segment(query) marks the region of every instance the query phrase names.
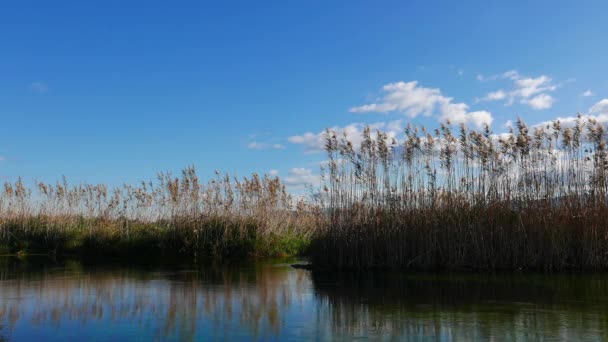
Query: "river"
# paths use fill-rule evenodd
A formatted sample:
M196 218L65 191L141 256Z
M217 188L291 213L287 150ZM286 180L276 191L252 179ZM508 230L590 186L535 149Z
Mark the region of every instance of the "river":
M414 274L399 272L314 272L293 268L288 261L271 261L229 264L177 265L173 264L85 263L72 260L53 260L43 257L16 258L0 256L0 341L43 341L202 340L250 341L255 340L417 340L426 341L493 340L497 341L552 340L608 340L608 276L600 274L573 274L551 275L518 273L486 275L476 274Z

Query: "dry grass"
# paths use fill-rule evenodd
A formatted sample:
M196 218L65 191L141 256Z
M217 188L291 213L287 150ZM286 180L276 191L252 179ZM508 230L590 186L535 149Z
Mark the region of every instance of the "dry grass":
M0 201L0 244L6 252L79 253L99 255L141 255L145 257L165 255L180 256L226 256L294 254L302 250L308 240L312 227L311 208L303 203L295 203L278 178L254 175L250 178L237 179L219 174L206 184L201 184L193 167L183 170L181 177L174 177L168 173L160 174L155 182L143 182L138 186L127 185L111 190L104 185L85 184L70 186L65 179L55 185L38 182L36 192L26 188L21 179L14 184L6 183Z

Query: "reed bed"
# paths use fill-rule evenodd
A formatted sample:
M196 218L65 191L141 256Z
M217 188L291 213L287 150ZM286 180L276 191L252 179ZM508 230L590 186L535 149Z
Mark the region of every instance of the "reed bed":
M447 122L434 131L408 125L400 142L380 131L364 130L357 145L340 132L326 131L327 165L321 169L322 186L307 200L296 201L277 177L255 175L239 179L220 174L206 183L201 183L193 167L186 168L178 178L162 172L155 181L109 189L104 185L69 185L66 180L52 184L38 182L33 190L26 187L21 179L14 183L5 183L0 199L0 253L74 253L100 255L213 257L255 255L290 255L308 253L317 268L390 268L428 270L608 270L608 136L603 125L589 117L579 116L577 120L563 125L558 121L529 128L521 119L508 133L494 134L488 128L472 130L463 125L456 127Z
M194 257L222 257L260 255L289 255L299 253L306 246L312 231L315 216L312 207L303 202L296 202L277 177L255 175L240 179L216 173L216 177L205 184L201 184L193 166L183 170L179 178L167 173L158 174L158 180L111 189L104 185L82 184L71 186L66 179L53 185L37 181L35 190L26 187L21 179L14 183L5 183L0 199L0 253L72 253L103 256L123 255L147 258L159 256Z
M379 131L364 130L358 147L340 132L326 131L327 167L322 171L323 185L316 197L328 220L316 230L311 249L313 264L320 267L352 268L359 269L380 267L406 269L443 270L591 270L608 269L608 208L606 203L608 170L607 137L604 127L593 119L580 116L566 127L558 121L530 128L520 120L507 134L495 135L487 128L478 131L469 129L463 125L455 128L449 122L434 130L408 126L402 141L398 141Z

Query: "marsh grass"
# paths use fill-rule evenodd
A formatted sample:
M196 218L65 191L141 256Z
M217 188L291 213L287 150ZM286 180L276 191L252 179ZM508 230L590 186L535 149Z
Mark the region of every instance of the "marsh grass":
M368 127L363 133L360 146L356 146L345 136L331 130L326 133L326 149L329 160L323 174L323 187L317 197L328 219L317 231L311 248L314 265L325 267L349 268L456 269L489 270L507 269L578 270L608 269L608 208L606 204L608 160L604 127L592 119L579 116L568 128L557 121L530 129L521 119L508 134L493 135L487 126L480 131L470 130L462 124L455 133L449 122L434 131L408 126L403 141L398 141L379 131L374 134Z
M312 229L312 208L304 203L296 203L279 179L255 174L249 178L238 179L216 173L216 177L205 184L201 184L194 168L190 167L184 170L179 178L167 173L160 174L155 182L143 182L138 186L127 185L110 190L104 185L83 184L72 186L65 179L53 185L40 182L36 184L36 191L27 188L21 179L13 184L6 182L0 201L0 244L4 253L68 253L105 256L138 256L239 257L255 255L293 255L305 248Z

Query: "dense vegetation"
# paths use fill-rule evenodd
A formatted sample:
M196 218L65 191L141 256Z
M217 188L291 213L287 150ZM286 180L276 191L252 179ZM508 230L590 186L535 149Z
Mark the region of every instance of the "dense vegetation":
M592 119L580 117L565 127L558 121L530 129L520 120L509 133L494 136L487 127L481 131L472 131L461 125L455 136L449 123L434 131L408 126L403 143L395 141L379 131L374 137L368 128L364 133L360 146L355 147L344 135L329 131L326 136L326 148L329 158L321 200L329 215L328 223L320 227L312 247L313 263L323 266L357 268L384 267L426 269L538 269L551 270L608 268L608 215L607 196L608 156L606 148L607 137L603 126Z
M34 253L75 254L90 256L169 257L241 257L251 255L270 256L295 254L307 246L313 225L309 207L303 202L296 203L278 179L254 175L250 178L238 179L220 175L206 184L201 184L194 169L190 167L183 171L181 177L173 177L169 174L160 174L156 182L143 182L138 186L127 185L111 190L104 185L85 184L70 186L65 179L54 185L39 182L35 192L25 187L21 178L14 184L6 183L0 201L0 248L5 253Z
M520 121L507 133L495 136L487 127L477 132L462 125L456 129L447 123L434 131L408 126L402 142L366 128L356 145L340 132L326 131L327 166L322 170L322 186L306 201L294 201L278 178L255 176L238 180L220 175L202 186L193 168L185 169L179 179L162 173L156 181L109 190L103 185L69 185L64 181L53 185L38 183L35 194L20 181L6 184L0 200L0 248L9 253L30 252L117 255L228 256L309 254L315 266L333 268L467 269L482 270L510 269L579 270L608 269L608 165L607 136L603 126L592 119L580 117L574 122L554 122L530 128Z

